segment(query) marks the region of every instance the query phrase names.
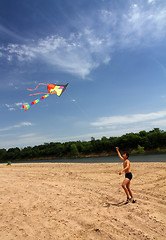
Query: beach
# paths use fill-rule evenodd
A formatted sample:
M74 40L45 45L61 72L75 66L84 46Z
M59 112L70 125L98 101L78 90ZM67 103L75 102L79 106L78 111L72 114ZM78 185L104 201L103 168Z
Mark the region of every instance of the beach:
M119 203L127 199L121 185L124 178L124 174L120 175L118 174L122 167L122 163L17 163L9 165L1 164L0 167L0 240L44 240L110 240L117 240L126 239L133 240L143 239L164 240L166 235L166 163L132 163L131 168L133 175L131 182L131 188L137 202L125 205Z

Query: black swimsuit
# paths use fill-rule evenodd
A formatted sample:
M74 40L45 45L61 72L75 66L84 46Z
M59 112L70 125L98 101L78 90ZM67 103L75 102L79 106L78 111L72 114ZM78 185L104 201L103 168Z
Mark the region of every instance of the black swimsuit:
M125 178L128 178L130 181L132 178L132 174L133 173L129 172L125 174Z

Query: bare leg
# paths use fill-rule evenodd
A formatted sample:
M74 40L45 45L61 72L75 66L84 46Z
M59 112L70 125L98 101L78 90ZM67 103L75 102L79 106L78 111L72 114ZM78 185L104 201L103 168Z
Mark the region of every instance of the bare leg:
M134 197L130 187L130 179L128 183L126 186L130 195L133 200L134 200Z
M129 197L129 192L127 186L127 184L131 181L127 178L125 178L122 184L122 187L124 190L126 194L128 200L130 196Z

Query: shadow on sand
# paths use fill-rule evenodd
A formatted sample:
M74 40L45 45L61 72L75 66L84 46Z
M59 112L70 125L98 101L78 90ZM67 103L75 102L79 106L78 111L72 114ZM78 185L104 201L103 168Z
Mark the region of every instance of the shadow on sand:
M127 201L120 201L122 202L114 203L104 203L103 206L104 207L117 206L118 207L123 206L129 204L125 202Z

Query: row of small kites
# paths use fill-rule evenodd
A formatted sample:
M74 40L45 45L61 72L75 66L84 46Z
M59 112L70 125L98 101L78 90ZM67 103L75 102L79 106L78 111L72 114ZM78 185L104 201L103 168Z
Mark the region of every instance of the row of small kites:
M36 87L35 89L26 89L29 91L35 91L38 87L40 85L47 85L47 88L48 92L46 93L34 93L29 95L31 96L33 95L46 94L41 97L35 100L29 104L24 105L22 106L25 112L26 111L31 107L31 106L48 97L53 94L57 94L57 96L61 96L61 95L65 90L68 85L68 83L65 85L57 85L51 84L39 83Z

